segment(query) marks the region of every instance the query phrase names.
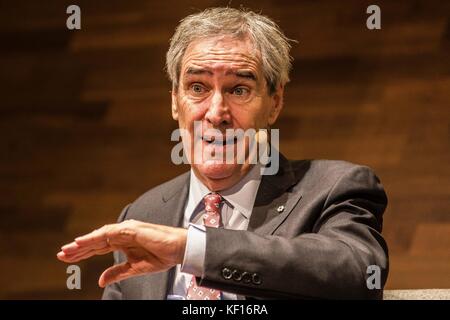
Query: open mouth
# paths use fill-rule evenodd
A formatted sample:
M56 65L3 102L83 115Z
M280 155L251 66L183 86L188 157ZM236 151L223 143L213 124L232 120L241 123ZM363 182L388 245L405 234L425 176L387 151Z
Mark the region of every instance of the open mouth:
M222 146L234 144L237 142L237 137L233 136L229 137L222 137L210 136L204 135L203 137L202 135L202 140L207 143Z

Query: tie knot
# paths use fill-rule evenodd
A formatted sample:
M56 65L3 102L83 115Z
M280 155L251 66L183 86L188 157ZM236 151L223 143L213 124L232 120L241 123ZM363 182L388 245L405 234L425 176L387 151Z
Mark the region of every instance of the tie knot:
M222 201L222 197L217 193L210 193L204 197L205 210L208 212L216 212L219 210L220 204Z

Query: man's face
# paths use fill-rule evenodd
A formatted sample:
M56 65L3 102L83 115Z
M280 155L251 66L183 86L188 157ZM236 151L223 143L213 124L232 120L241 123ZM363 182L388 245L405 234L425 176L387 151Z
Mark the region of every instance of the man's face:
M229 36L221 36L192 42L187 49L182 61L178 88L172 92L172 117L179 122L180 129L186 129L190 134L191 150L186 152L190 152L192 160L195 143L206 151L215 154L226 154L230 147L234 148L235 141L227 141L226 145L212 142L207 133L208 129L219 129L225 142L225 129L263 129L274 123L282 107L283 87L279 87L274 94L270 94L264 77L259 53L254 48L250 40L233 38ZM252 168L247 160L243 163L226 163L223 156L223 160L203 159L198 164L191 160L191 165L196 175L210 190L219 191L230 187L237 183ZM194 127L194 121L201 123L201 135L195 142Z

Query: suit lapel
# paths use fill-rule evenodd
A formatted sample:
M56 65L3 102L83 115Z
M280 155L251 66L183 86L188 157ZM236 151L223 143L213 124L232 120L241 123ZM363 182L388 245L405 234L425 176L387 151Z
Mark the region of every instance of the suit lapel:
M267 175L263 176L257 195L248 228L248 230L261 235L269 235L273 234L289 215L293 209L302 198L301 193L290 190L300 180L296 176L290 163L284 156L280 154L280 169L276 175Z
M290 190L299 180L289 162L284 156L280 154L280 169L276 175L267 176L263 176L255 201L255 203L248 227L248 230L261 235L269 235L274 233L277 229L286 219L302 197L301 192L293 192ZM157 212L152 212L152 218L148 220L153 223L177 227L181 227L183 222L184 210L188 195L189 187L190 174L186 173L175 183L162 190L161 203ZM146 277L145 281L140 282L144 285L143 292L144 299L161 300L166 299L168 289L172 286L175 273L175 267L168 271L150 275Z
M183 222L185 204L188 195L190 174L186 173L179 181L171 186L162 191L161 204L157 215L152 211L152 223L177 227L181 227ZM169 270L164 272L153 274L149 278L142 282L145 286L144 291L144 296L151 300L162 300L166 299L168 291L173 282L175 271L175 267Z

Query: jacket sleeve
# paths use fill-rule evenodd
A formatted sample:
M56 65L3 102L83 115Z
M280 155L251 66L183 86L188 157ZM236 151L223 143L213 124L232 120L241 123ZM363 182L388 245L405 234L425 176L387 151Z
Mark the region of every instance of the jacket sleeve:
M103 290L102 300L122 300L122 290L121 292L120 282L115 282L105 287L104 292ZM130 205L129 203L122 211L117 221L119 223L125 220ZM114 264L118 264L122 262L119 256L119 252L115 251L113 254L114 260Z
M296 235L259 235L253 232L221 229L207 228L206 239L205 271L202 277L198 279L200 285L257 298L312 298L335 299L382 299L382 289L387 278L388 268L388 255L387 246L381 234L382 216L387 204L387 199L381 183L369 168L362 166L354 166L345 170L330 187L323 200L323 204L313 215L315 219L310 233L300 233ZM372 265L378 266L381 274L381 289L369 289L367 285L368 274L366 269ZM295 207L285 223L293 223L296 214L305 214Z

